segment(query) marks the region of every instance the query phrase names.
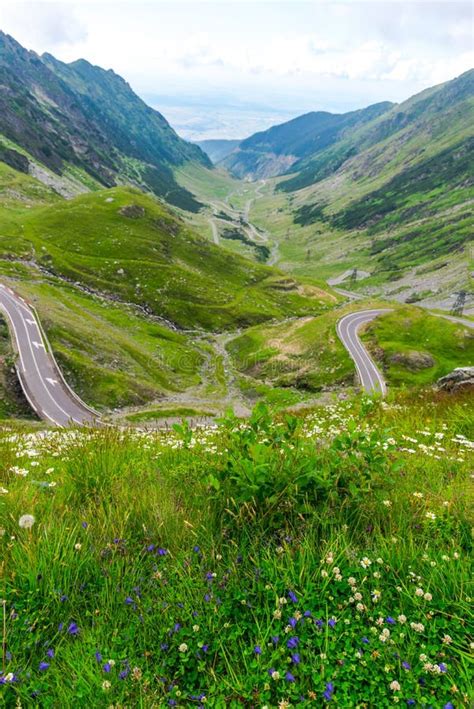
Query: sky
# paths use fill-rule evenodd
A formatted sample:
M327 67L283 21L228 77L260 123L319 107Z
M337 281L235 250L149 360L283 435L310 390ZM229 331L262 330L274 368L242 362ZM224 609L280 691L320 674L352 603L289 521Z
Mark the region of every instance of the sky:
M0 28L14 36L21 44L40 53L47 51L66 62L81 57L123 75L139 95L162 111L181 134L193 139L205 137L238 137L310 110L347 111L383 100L400 101L429 86L451 79L474 65L473 3L469 2L425 0L421 2L366 0L335 1L223 0L209 2L173 0L83 1L63 0L59 2L0 0Z

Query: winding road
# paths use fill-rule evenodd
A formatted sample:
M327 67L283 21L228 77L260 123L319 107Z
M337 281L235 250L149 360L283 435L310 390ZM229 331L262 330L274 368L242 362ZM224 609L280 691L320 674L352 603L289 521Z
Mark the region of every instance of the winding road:
M361 385L365 391L370 394L376 393L385 396L386 392L386 385L383 377L358 336L358 332L361 327L381 315L390 311L390 309L370 309L372 310L359 311L348 314L341 318L337 324L337 333L342 343L346 348L349 354L354 361Z
M98 415L77 397L67 384L48 347L47 341L33 310L26 301L4 284L0 284L0 309L6 316L19 357L17 372L23 390L30 405L39 417L57 426L64 427L75 425L98 424Z

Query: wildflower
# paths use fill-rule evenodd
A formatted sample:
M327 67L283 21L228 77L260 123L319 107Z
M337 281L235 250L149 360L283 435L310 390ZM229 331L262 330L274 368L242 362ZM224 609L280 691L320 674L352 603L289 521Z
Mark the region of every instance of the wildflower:
M280 673L277 671L273 670L272 672L271 670L271 678L276 681L280 679Z
M179 652L183 653L187 652L188 649L188 645L186 643L182 643L181 645L180 643L179 649L178 647Z
M111 670L112 666L109 660L108 662L104 663L103 667L103 671L107 673L109 673Z
M360 562L361 566L365 569L369 567L370 566L372 562L371 561L368 557L363 557L363 558Z
M371 594L373 599L373 602L376 603L379 599L381 595L381 591L377 589L374 589Z
M424 597L424 600L429 602L430 601L432 600L432 594L428 592L426 592L423 597Z
M193 626L193 630L194 632L198 632L200 628L200 626L196 624L194 625Z
M76 635L79 633L79 629L76 623L75 622L71 622L68 627L67 632L71 635Z
M280 619L282 614L281 610L280 609L276 609L273 613L273 617L276 619Z
M285 675L285 680L289 682L295 682L295 678L293 674L291 672L287 671Z
M80 550L82 548L82 544L81 543L77 543L74 545L74 549L76 550Z
M383 499L382 504L387 507L391 507L392 506L392 502L389 500L384 500Z
M100 652L96 652L95 655L96 660L100 663L102 660L102 656Z
M292 591L289 591L288 594L289 599L294 603L297 603L298 601L296 594Z
M362 594L360 592L356 592L354 595L354 599L357 601L361 601L362 599Z
M321 575L323 578L327 578L328 576L328 572L324 569L321 570Z
M419 588L418 587L415 591L415 595L419 597L421 597L425 594L424 593L423 589Z
M271 640L274 645L277 645L279 641L279 636L272 636Z
M390 616L389 616L385 619L388 624L392 624L392 625L396 624L396 623L395 619Z
M424 632L424 625L421 623L416 623L412 622L411 624L410 622L410 627L417 632Z
M132 678L134 681L138 681L141 679L142 675L142 670L138 667L134 667L132 671Z
M35 522L35 518L34 516L29 514L25 514L20 517L19 520L18 525L19 523L20 528L29 529L33 526Z
M334 691L334 686L332 682L328 682L326 685L325 690L323 693L323 696L326 701L331 701Z
M262 652L261 647L258 645L254 647L254 653L258 655L260 655Z
M357 584L356 579L353 577L349 577L348 580L349 585L354 586Z
M401 687L398 681L395 680L390 683L390 689L395 692L398 691L400 691Z
M423 497L423 493L419 492L414 492L412 493L413 497L414 497L418 499L422 499Z
M298 646L299 642L299 638L297 636L293 636L289 638L286 644L289 649L294 649Z
M407 618L406 617L404 614L400 614L398 617L398 622L402 624L406 623Z
M102 689L105 691L109 690L111 687L111 682L107 680L104 680L102 684Z
M430 520L434 520L433 521L437 518L436 517L435 513L429 511L425 513L425 517Z
M280 597L279 599L279 603L280 605L284 605L287 604L287 599L284 597Z
M333 617L328 620L328 625L332 628L336 625L337 621L337 619Z
M423 653L419 655L419 660L422 662L426 662L427 660L428 659L426 654Z
M452 643L452 639L450 635L445 634L442 639L443 644L450 644Z
M407 671L411 669L411 665L408 662L404 661L402 663L402 667Z
M356 608L359 612L361 612L365 610L365 607L363 603L357 603Z
M299 664L300 662L300 657L299 653L295 653L291 655L291 661L295 664Z
M39 671L46 671L50 666L51 665L47 662L43 661L39 663Z

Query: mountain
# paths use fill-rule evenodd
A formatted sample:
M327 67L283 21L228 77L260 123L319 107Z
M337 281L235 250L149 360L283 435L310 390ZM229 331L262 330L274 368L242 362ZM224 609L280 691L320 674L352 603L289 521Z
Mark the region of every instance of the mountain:
M471 290L468 264L474 230L472 205L474 197L474 69L452 80L430 88L391 108L372 120L347 130L334 142L293 164L291 173L271 182L277 191L266 205L267 219L258 225L269 230L281 227L285 213L285 231L292 250L281 244L286 269L301 275L324 274L332 279L359 269L358 287L369 293L384 293L390 297L409 302L420 301L431 307L452 307L452 293L462 289Z
M389 102L383 102L355 111L343 114L333 114L321 111L309 113L253 135L241 142L237 148L223 160L223 164L231 173L240 178L249 177L253 179L265 178L280 175L298 166L301 161L331 146L349 132L387 112L394 105Z
M23 171L31 171L29 164L40 163L32 168L41 177L44 167L67 182L68 178L82 183L108 187L127 181L164 198L171 204L193 211L199 210L200 205L189 192L176 183L172 169L191 161L211 168L211 162L199 147L181 139L159 112L146 105L120 76L90 64L82 59L66 65L48 54L41 56L25 49L11 37L0 31L0 134L3 138L0 159Z
M207 139L209 140L198 141L197 144L209 157L213 164L217 164L229 155L234 150L238 147L241 141L240 140L222 139Z

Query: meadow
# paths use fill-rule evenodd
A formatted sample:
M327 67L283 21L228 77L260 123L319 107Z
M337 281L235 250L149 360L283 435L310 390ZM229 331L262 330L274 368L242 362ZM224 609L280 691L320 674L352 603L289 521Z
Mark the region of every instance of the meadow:
M0 692L2 706L75 707L313 707L468 707L472 699L472 626L470 622L472 519L472 412L469 398L425 391L393 395L385 402L359 397L313 409L303 415L277 414L260 404L245 422L230 414L216 425L193 430L183 423L166 433L144 429L34 430L5 423L0 434L0 533L4 634Z

